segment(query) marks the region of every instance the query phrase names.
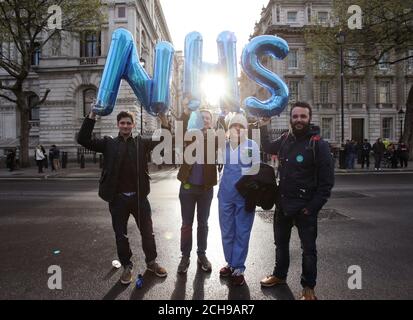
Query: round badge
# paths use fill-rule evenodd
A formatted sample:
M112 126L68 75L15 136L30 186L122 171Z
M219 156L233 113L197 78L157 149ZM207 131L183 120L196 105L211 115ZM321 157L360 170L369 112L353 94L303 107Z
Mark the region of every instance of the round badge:
M304 159L302 155L298 155L297 154L296 161L300 163L303 162Z

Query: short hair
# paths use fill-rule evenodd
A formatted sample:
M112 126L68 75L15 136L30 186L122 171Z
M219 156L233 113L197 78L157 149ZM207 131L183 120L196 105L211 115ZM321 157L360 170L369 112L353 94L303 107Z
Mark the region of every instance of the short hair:
M129 111L122 111L118 113L117 118L117 122L118 122L123 118L130 118L133 124L135 122L135 118L133 113Z
M290 117L292 116L292 112L294 108L298 107L305 108L309 110L309 115L311 120L312 116L312 109L310 105L308 103L300 101L296 101L292 106L290 112Z

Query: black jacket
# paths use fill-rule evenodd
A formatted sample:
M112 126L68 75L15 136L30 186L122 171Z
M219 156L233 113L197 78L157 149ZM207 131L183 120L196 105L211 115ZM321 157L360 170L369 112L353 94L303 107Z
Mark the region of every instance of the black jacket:
M254 210L256 206L262 207L264 210L268 210L272 209L276 201L277 188L274 169L270 166L264 163L261 163L259 172L255 175L246 175L242 176L240 180L235 185L239 193L245 198L246 210L248 213Z
M309 132L302 137L297 138L290 132L283 134L280 138L270 143L266 126L261 128L261 140L264 153L277 154L280 162L279 169L279 204L286 215L292 215L296 214L305 208L312 214L316 214L323 206L327 201L331 194L331 190L334 184L334 170L333 161L328 143L319 137L319 127L311 126Z
M78 134L77 142L81 145L90 150L97 152L102 153L104 157L104 163L99 184L99 196L105 201L110 202L114 197L116 193L121 159L123 158L126 148L120 148L122 136L114 138L107 136L101 139L92 139L92 133L95 124L95 120L86 117ZM139 167L137 171L139 183L139 197L145 197L149 194L150 190L148 167L148 163L151 150L161 141L154 141L150 138L138 136L134 138L134 151L135 158L132 160L137 161L137 149L136 151L137 141L139 144Z

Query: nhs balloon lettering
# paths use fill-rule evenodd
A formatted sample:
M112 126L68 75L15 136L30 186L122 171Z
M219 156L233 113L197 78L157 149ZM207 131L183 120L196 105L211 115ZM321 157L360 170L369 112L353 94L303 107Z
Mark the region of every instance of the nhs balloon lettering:
M98 93L96 103L92 111L102 116L109 115L114 108L122 79L126 80L147 112L154 115L168 111L169 103L170 84L174 50L171 44L167 42L159 42L155 49L155 62L153 79L151 79L141 65L133 36L127 29L119 28L114 32ZM199 109L202 99L201 83L204 76L213 73L219 73L225 80L225 93L220 102L222 110L226 113L240 111L236 47L236 38L233 32L224 31L217 37L218 55L218 64L205 63L202 59L203 40L201 34L197 32L191 32L185 37L184 96L189 97L189 108L194 111ZM244 102L247 109L252 115L269 117L280 114L288 104L288 87L280 77L263 66L260 61L263 56L269 55L277 59L283 59L288 55L289 49L287 42L281 38L269 35L254 37L242 52L241 66L249 78L268 90L272 95L267 101L261 101L254 97L248 97ZM189 123L197 129L201 129L202 125L201 119L193 119ZM199 112L193 112L191 117L202 117Z
M267 117L278 115L284 110L288 103L289 93L288 87L285 83L279 76L267 69L261 64L260 60L263 56L268 55L280 60L284 59L288 55L289 49L287 42L280 37L268 35L262 35L254 38L247 44L242 53L242 68L249 78L256 82L269 91L272 97L265 101L261 101L254 97L249 97L245 99L244 103L251 114L258 116Z
M147 112L155 116L159 113L167 111L169 104L169 91L174 50L171 44L167 42L160 42L156 45L155 52L155 58L154 75L152 80L140 64L138 53L132 34L127 29L119 28L113 33L112 40L97 96L97 101L93 108L94 112L102 116L108 115L112 112L115 105L120 86L121 80L125 79L133 90L136 96Z

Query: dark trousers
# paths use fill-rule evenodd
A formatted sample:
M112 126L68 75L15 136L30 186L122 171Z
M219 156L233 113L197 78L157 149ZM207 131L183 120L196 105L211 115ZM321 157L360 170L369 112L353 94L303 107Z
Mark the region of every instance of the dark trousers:
M36 160L36 161L38 168L38 173L43 173L43 168L44 160Z
M400 164L401 168L405 167L406 169L408 165L408 156L401 156L400 159Z
M190 189L186 189L181 185L179 196L181 207L182 224L181 229L181 251L183 256L189 257L192 247L192 229L196 206L197 212L197 255L204 255L207 248L208 226L208 220L210 212L210 208L213 196L213 188L206 190L200 186L191 186Z
M361 165L363 169L365 164L368 169L370 165L370 155L368 154L362 154L361 159Z
M381 163L383 155L381 154L374 154L375 162L375 168L379 168L381 167Z
M131 196L129 197L119 193L109 204L109 208L112 219L112 224L115 234L118 256L121 263L124 266L132 264L131 259L132 255L127 234L127 227L130 214L134 217L141 234L143 251L145 255L145 261L147 264L155 260L157 256L156 247L151 218L151 208L148 200L146 197L140 200L140 214L138 214L138 200L136 195Z
M302 249L302 264L301 285L304 287L314 288L316 284L317 270L317 252L316 248L317 228L317 214L305 215L301 213L293 217L285 216L281 210L276 210L274 217L274 231L276 250L276 261L273 275L281 279L286 279L288 272L290 260L289 251L289 247L291 232L293 225L297 227Z

